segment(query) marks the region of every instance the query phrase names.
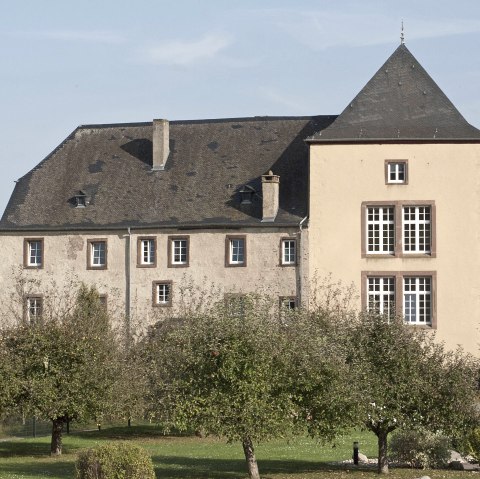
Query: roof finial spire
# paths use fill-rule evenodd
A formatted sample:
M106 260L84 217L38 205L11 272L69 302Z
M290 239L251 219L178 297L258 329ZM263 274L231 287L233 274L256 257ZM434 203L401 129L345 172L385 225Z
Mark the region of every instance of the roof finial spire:
M402 18L401 25L401 36L400 34L401 45L405 44L404 29L403 19Z

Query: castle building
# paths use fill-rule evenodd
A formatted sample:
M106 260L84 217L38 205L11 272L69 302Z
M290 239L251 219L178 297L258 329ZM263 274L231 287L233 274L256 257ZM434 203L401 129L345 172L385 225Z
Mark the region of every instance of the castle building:
M402 314L409 325L430 329L451 348L459 345L476 354L479 340L477 314L480 304L480 255L476 250L480 228L480 131L469 124L402 43L339 116L267 117L181 121L155 120L143 123L80 126L45 159L18 181L1 221L0 234L4 255L0 264L4 295L11 286L12 270L19 269L30 286L24 290L22 302L26 318L32 320L41 314L46 298L41 286L51 277L60 282L70 278L97 286L109 309L114 303L129 317L148 323L155 320L157 311L174 311L189 284L207 296L208 285L225 297L263 290L276 297L283 307L309 306L314 278L329 276L355 286L359 294L358 307L388 314Z

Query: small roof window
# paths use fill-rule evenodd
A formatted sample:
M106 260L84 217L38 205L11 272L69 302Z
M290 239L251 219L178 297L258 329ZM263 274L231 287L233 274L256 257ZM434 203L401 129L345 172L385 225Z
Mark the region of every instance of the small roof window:
M251 204L252 202L253 195L255 194L255 189L248 185L244 185L242 189L239 192L241 200L241 204Z
M80 190L74 197L75 203L75 207L78 208L82 208L87 206L87 198L86 194L82 191Z

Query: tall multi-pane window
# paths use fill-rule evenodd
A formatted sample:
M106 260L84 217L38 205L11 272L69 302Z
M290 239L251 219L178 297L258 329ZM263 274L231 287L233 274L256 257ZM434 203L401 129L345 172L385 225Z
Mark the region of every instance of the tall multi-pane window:
M296 239L282 239L281 246L281 265L292 265L296 264Z
M96 242L92 243L92 265L95 266L104 266L106 261L106 247L104 242Z
M36 297L32 296L26 298L26 312L28 321L32 324L36 323L41 319L42 313L43 301L41 297Z
M432 321L432 292L431 277L403 277L404 286L403 309L405 320L406 322L412 324L430 325Z
M28 245L29 247L29 251L28 264L31 266L40 266L42 262L42 241L29 241Z
M431 210L430 206L403 206L403 249L404 253L430 253L431 249Z
M178 239L173 241L172 256L172 262L175 264L185 264L187 261L187 239Z
M246 266L246 236L227 236L226 241L226 266Z
M24 267L29 268L43 268L43 238L33 238L31 239L24 239Z
M140 265L155 265L155 240L151 238L140 239Z
M366 222L367 226L366 230L367 238L367 253L380 254L394 254L395 235L394 206L370 206L366 208Z
M172 292L171 288L172 284L171 281L158 281L153 283L153 302L154 306L171 306L172 296Z
M230 254L231 262L232 264L236 264L243 263L244 261L244 240L242 239L232 239L230 243Z
M368 311L373 311L387 316L391 319L395 313L395 277L367 277L367 307Z
M107 240L95 240L88 240L88 246L87 250L88 254L88 260L87 267L90 269L106 269L107 265Z

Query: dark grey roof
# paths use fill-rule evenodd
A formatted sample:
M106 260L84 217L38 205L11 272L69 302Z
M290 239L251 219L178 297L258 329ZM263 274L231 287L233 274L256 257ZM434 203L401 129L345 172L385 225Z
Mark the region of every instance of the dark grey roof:
M315 117L261 117L218 120L174 121L170 123L170 154L165 171L151 171L152 159L152 123L81 126L36 167L18 181L0 223L0 230L94 229L98 228L184 226L270 226L261 222L261 198L256 194L252 205L240 205L239 190L248 183L261 195L261 175L271 169L280 179L280 210L273 225L296 224L307 214L308 192L308 148L304 140L315 132L329 125L336 117L319 116ZM84 208L76 208L75 196L80 191L85 192L89 204Z
M402 43L330 127L313 135L309 140L324 141L337 141L341 140L356 141L379 139L387 139L391 140L406 139L425 140L480 139L480 131L468 123L410 52Z

